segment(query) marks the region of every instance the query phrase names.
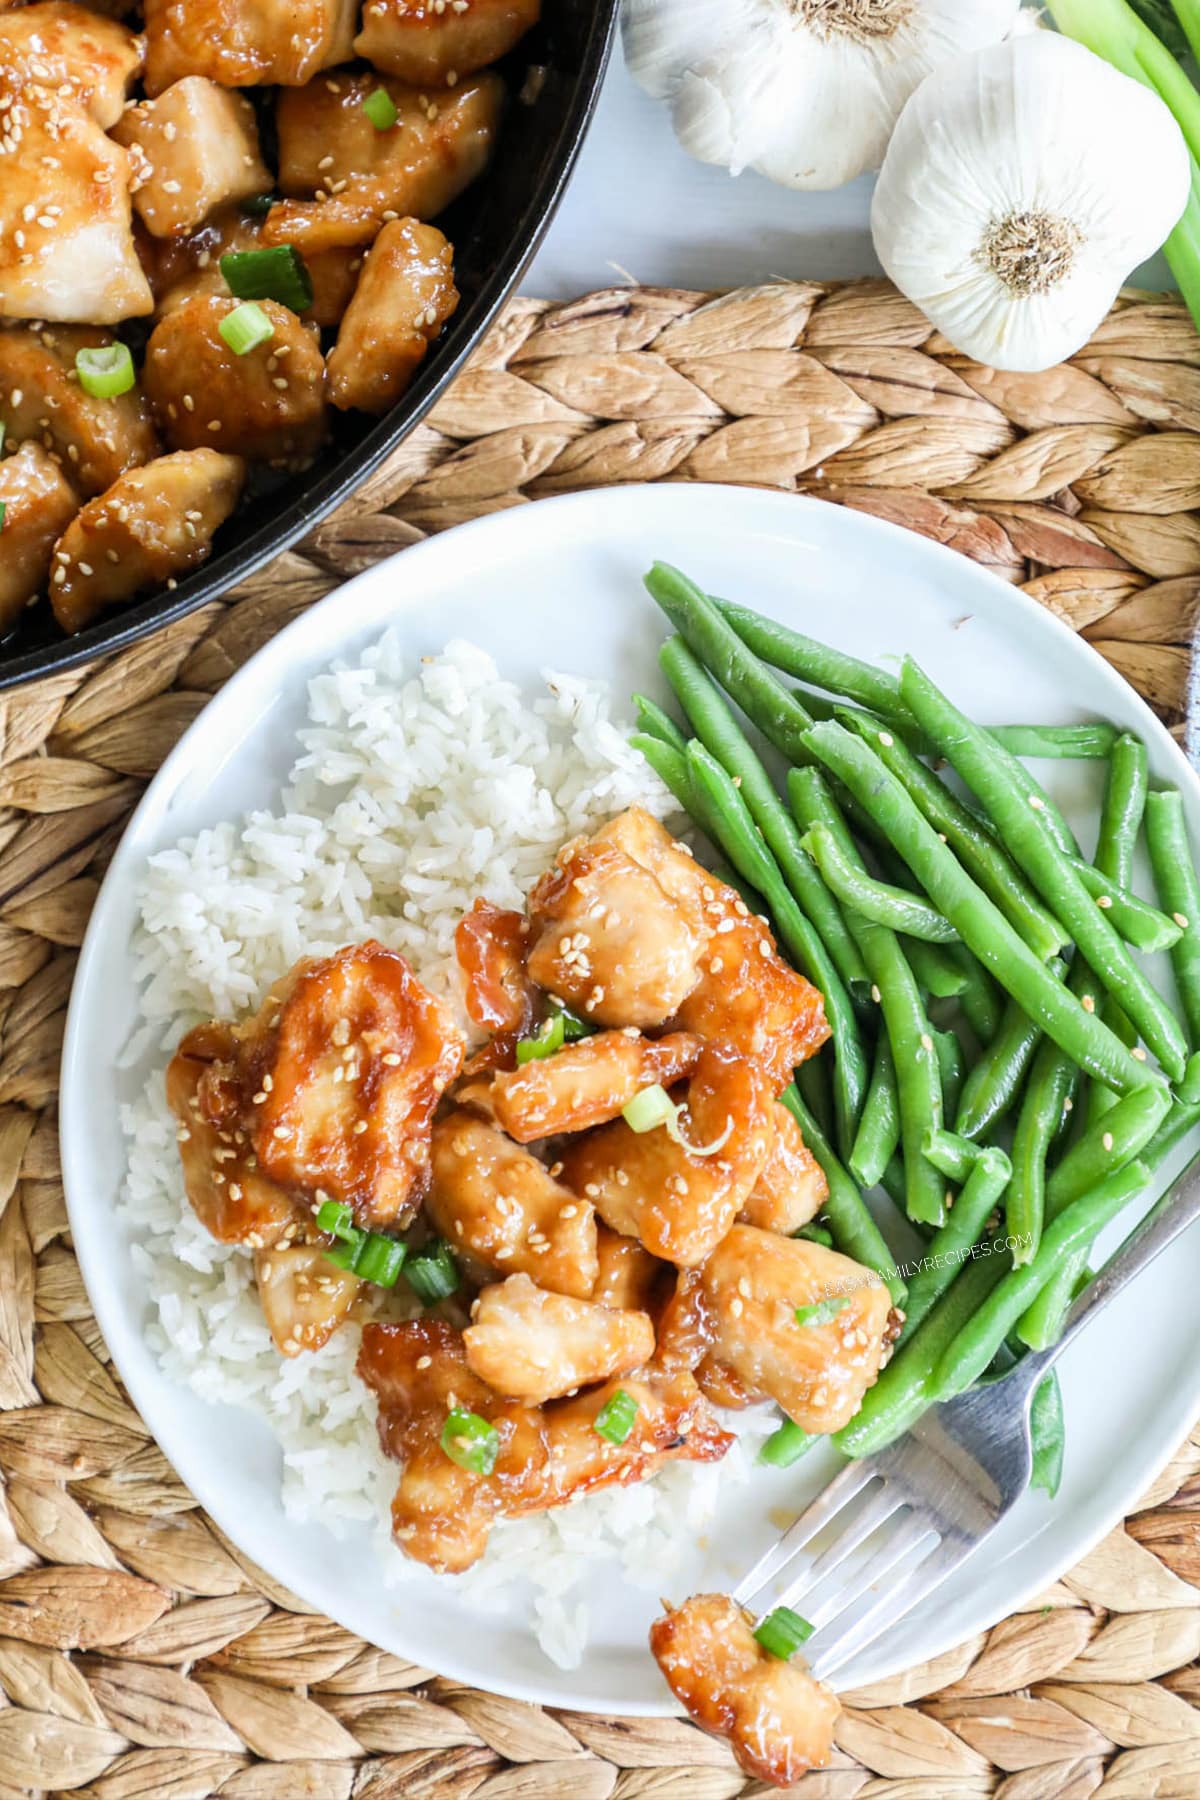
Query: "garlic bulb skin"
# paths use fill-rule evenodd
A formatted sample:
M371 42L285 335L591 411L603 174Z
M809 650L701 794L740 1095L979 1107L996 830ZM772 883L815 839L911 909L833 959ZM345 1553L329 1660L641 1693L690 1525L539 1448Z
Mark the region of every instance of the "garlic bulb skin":
M909 101L896 128L877 185L871 217L875 248L888 275L959 350L991 368L1029 372L1043 370L1077 353L1100 324L1130 272L1160 247L1185 210L1190 190L1190 164L1182 133L1162 99L1070 39L1040 31L960 58L932 75Z
M1014 25L1021 0L623 0L622 33L628 68L648 94L670 102L675 132L683 148L700 160L728 167L735 175L748 167L788 187L832 189L881 163L893 126L906 101L932 69L963 52L1000 41Z

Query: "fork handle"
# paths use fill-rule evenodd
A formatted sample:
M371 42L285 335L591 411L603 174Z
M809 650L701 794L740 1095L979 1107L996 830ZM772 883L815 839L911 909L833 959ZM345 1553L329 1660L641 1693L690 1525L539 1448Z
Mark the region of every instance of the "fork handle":
M1024 1358L1019 1366L1026 1374L1031 1392L1046 1370L1050 1369L1092 1319L1149 1266L1200 1217L1200 1157L1199 1153L1154 1205L1123 1246L1088 1285L1070 1309L1063 1332L1055 1344L1032 1357Z

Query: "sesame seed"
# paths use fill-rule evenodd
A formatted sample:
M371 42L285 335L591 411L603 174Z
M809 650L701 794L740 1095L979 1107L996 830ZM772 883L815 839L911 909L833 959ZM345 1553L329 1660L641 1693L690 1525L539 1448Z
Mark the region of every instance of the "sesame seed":
M1185 930L1189 928L1189 920L1188 916L1181 912L1175 911L1172 916L1174 921L1181 929Z
M1102 1141L1103 1147L1106 1152L1111 1152L1114 1147L1114 1136L1110 1131L1103 1134Z
M1082 998L1081 1003L1084 1010L1090 1014L1094 1014L1096 1007L1095 999L1089 994L1085 994Z

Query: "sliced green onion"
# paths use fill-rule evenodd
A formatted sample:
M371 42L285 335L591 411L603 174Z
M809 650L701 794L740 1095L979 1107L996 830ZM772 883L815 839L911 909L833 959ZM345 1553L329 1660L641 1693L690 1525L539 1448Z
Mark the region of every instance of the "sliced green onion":
M328 1232L345 1241L351 1241L357 1229L353 1223L352 1207L347 1203L328 1200L319 1205L316 1215L316 1222L319 1229Z
M595 1034L595 1028L586 1020L580 1017L564 1006L556 1005L556 1014L562 1021L565 1039L568 1042L577 1041Z
M371 1232L353 1269L360 1277L377 1285L390 1288L395 1285L405 1261L407 1247L402 1241L380 1233Z
M459 1272L450 1246L442 1240L433 1240L407 1259L404 1268L405 1277L412 1289L426 1306L433 1305L453 1294L459 1286Z
M218 330L222 338L235 355L241 356L274 337L274 327L260 306L253 302L243 302L218 322Z
M132 355L127 344L118 342L108 346L81 349L76 353L75 365L81 387L92 397L102 399L116 398L134 388L136 376Z
M6 514L6 504L2 501L0 501L0 530L3 530Z
M500 1448L499 1433L495 1427L477 1414L462 1408L455 1408L448 1415L442 1430L440 1441L444 1453L461 1468L477 1475L488 1476L493 1472Z
M532 1060L550 1057L563 1047L565 1040L565 1028L563 1016L559 1014L545 1020L535 1035L519 1040L516 1046L516 1059L518 1066L523 1066Z
M273 193L261 193L243 199L240 203L240 209L245 213L253 217L263 217L270 211L273 206L279 203L279 196Z
M362 109L376 130L383 131L390 129L397 122L398 114L396 106L389 93L381 87L376 89L362 101Z
M629 1127L637 1134L642 1134L677 1120L678 1108L661 1085L655 1084L641 1091L622 1108L622 1115Z
M851 1304L848 1297L839 1297L796 1308L795 1313L796 1323L801 1326L820 1326L830 1323Z
M755 1639L768 1654L780 1660L788 1661L812 1635L815 1627L789 1607L779 1606L761 1620L754 1632Z
M313 283L306 264L294 245L287 244L252 250L227 253L220 258L221 273L234 296L243 301L272 299L298 313L309 307L313 299Z
M630 1435L638 1412L638 1404L628 1392L619 1388L602 1407L594 1420L593 1430L613 1445L623 1445Z
M363 1254L368 1240L368 1233L355 1226L351 1226L343 1241L331 1248L323 1251L324 1257L337 1267L350 1272L357 1272L359 1260Z
M786 1419L779 1427L762 1445L758 1459L760 1463L779 1468L789 1468L804 1455L816 1441L816 1437L804 1431L790 1419Z

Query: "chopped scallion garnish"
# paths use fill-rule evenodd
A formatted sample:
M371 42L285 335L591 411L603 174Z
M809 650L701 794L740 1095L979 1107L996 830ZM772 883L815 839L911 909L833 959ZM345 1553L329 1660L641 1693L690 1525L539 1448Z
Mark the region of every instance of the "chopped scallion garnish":
M523 1066L530 1061L550 1057L563 1047L565 1040L565 1029L562 1015L558 1015L545 1019L535 1035L519 1040L516 1046L516 1059L518 1066Z
M254 217L261 217L266 215L279 200L279 196L273 193L262 193L244 198L240 203L240 207L243 212Z
M426 1306L433 1305L453 1294L459 1286L459 1272L450 1246L442 1240L434 1240L407 1258L404 1268L405 1277L412 1289Z
M614 1445L622 1445L628 1438L633 1428L639 1405L625 1389L618 1389L598 1412L593 1427L596 1433Z
M461 1468L477 1475L488 1476L493 1472L498 1456L500 1444L499 1433L493 1425L478 1415L463 1408L455 1408L448 1415L442 1430L440 1441L444 1453Z
M306 264L294 245L287 244L252 250L227 253L220 258L221 273L234 296L243 301L271 299L300 314L313 303L313 283Z
M387 90L380 86L363 100L362 109L376 130L383 131L390 129L397 122L398 112L395 104Z
M346 1241L350 1241L357 1228L353 1224L352 1208L349 1203L326 1200L319 1207L316 1214L316 1221L318 1228Z
M823 1300L813 1304L800 1306L795 1309L795 1320L799 1326L822 1326L830 1323L851 1304L847 1296Z
M107 346L80 349L76 354L75 364L81 388L92 397L105 399L118 397L134 387L136 378L132 355L127 345L117 342Z
M761 1620L754 1632L755 1639L768 1654L780 1660L788 1661L812 1635L815 1627L789 1607L779 1606Z
M383 1234L371 1232L353 1269L355 1273L364 1279L382 1287L391 1287L395 1285L405 1261L406 1245L401 1241Z
M337 1267L350 1272L357 1272L358 1263L366 1247L368 1234L357 1226L350 1226L347 1233L342 1234L343 1240L331 1248L323 1251L324 1257Z
M3 530L6 514L6 504L0 500L0 530Z
M759 1462L778 1468L790 1467L804 1455L817 1440L814 1436L805 1432L790 1419L786 1419L763 1444L759 1453Z
M659 1127L676 1121L679 1109L662 1086L657 1083L641 1091L622 1108L622 1115L631 1130L638 1134L643 1134Z
M273 338L275 329L266 313L255 302L249 301L239 305L218 322L218 330L222 338L235 355L241 356Z

